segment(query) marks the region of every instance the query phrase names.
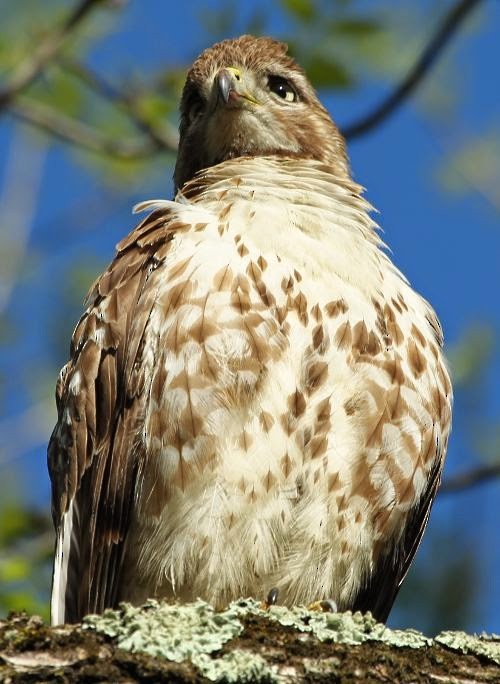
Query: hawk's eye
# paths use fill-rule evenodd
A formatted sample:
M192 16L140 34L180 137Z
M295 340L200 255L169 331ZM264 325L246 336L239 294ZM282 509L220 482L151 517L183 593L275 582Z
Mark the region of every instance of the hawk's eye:
M268 77L268 86L270 91L288 102L294 102L298 100L297 92L291 84L283 77L272 75Z

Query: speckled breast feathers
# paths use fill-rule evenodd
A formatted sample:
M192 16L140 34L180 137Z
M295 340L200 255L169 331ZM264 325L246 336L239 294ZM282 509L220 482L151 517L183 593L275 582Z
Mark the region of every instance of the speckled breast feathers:
M387 256L359 188L348 176L344 159L337 163L273 151L269 154L230 157L187 180L175 201L147 201L139 208L152 212L119 246L115 260L92 288L88 307L74 334L71 360L62 371L58 391L59 418L49 449L56 526L59 532L53 600L53 620L73 620L123 599L138 603L152 596L186 600L202 597L219 606L239 596L263 596L272 587L279 587L281 601L290 605L331 597L342 608L369 609L384 620L421 539L440 478L450 425L451 387L441 352L441 329L429 304L413 291Z

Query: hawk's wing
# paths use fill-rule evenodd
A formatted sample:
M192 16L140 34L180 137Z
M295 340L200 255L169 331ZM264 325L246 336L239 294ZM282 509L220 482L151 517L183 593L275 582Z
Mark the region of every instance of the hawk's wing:
M135 481L142 454L138 432L145 406L144 389L148 371L143 358L145 332L155 299L156 287L151 285L151 275L166 257L176 226L163 211L155 211L118 245L118 254L108 269L95 283L89 295L90 305L78 323L72 339L70 360L61 371L56 390L58 417L48 448L48 462L52 485L52 508L57 534L52 600L52 620L54 624L79 621L86 613L99 612L116 601L125 535L133 502Z
M445 452L441 449L429 476L426 488L410 513L408 522L404 532L402 540L388 545L385 553L381 557L367 583L358 593L351 610L364 612L371 611L378 621L382 622L386 621L396 597L408 571L419 546L428 521L432 506L439 487Z
M442 433L432 431L432 436L428 441L420 455L422 462L431 464L426 480L426 484L420 496L414 503L408 514L407 520L402 537L389 543L381 554L372 573L356 596L352 610L369 611L381 622L385 622L389 614L395 599L410 567L421 541L428 522L433 503L440 485L451 421L451 388L447 371L442 361L437 361L439 375L446 392L446 399L436 393L435 417L442 428ZM434 334L434 341L440 350L443 345L443 336L440 324L433 311L429 308L427 320Z

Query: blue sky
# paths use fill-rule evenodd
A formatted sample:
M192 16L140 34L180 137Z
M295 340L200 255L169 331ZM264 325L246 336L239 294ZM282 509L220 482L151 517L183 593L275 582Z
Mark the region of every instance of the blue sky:
M471 325L485 322L493 328L497 342L500 337L499 281L500 263L499 209L473 187L461 195L443 191L435 177L449 150L465 135L486 130L500 121L500 94L494 65L500 64L500 3L484 2L471 26L459 35L447 56L452 63L449 86L441 68L424 88L450 89L457 101L446 121L428 115L421 97L406 103L397 113L376 130L349 145L353 174L367 189L367 196L380 213L378 218L395 261L418 291L431 301L440 316L448 344L452 346ZM6 378L0 423L0 441L8 429L9 444L20 444L19 453L0 454L0 477L23 477L22 495L43 506L49 506L50 489L45 464L45 447L55 416L55 407L45 429L37 430L33 445L28 442L20 415L29 421L39 419L28 413L34 399L26 394L24 380L28 373L45 388L45 379L36 378L37 367L46 362L54 333L52 327L70 275L63 265L80 254L103 264L112 256L114 245L133 225L131 205L147 196L169 196L171 168L152 178L149 190L123 187L112 196L100 189L101 179L79 163L79 159L58 143L48 148L25 136L26 132L6 117L0 120L0 196L17 157L28 159L41 182L37 193L25 192L36 203L29 228L30 254L19 264L25 275L11 295L8 313L22 331L9 345L0 347L0 369ZM168 4L158 0L132 1L103 19L114 28L105 41L96 41L90 58L93 67L116 79L130 72L170 63L184 64L205 47L206 36L198 19L201 2ZM442 553L451 556L466 547L479 556L481 572L477 593L478 612L468 628L500 632L498 609L500 602L500 535L497 528L500 515L500 485L498 481L464 493L438 500L432 522L453 530L453 538ZM390 80L359 73L360 87L352 92L338 93L322 98L338 124L348 123L374 105L390 86ZM446 472L450 475L476 463L465 427L469 405L458 401ZM483 417L498 421L500 417L500 355L497 347L481 392ZM268 29L280 38L291 28L274 7ZM430 2L406 2L401 5L428 17ZM0 230L8 229L5 195L0 206ZM242 2L238 21L242 27L253 3ZM433 24L416 25L415 33L424 39ZM434 562L424 540L421 563ZM66 325L66 349L78 312ZM82 300L89 283L80 287Z

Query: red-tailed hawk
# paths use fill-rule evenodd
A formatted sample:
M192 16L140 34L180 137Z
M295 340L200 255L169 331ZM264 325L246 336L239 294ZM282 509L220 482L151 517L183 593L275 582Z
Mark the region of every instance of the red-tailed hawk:
M288 605L332 598L340 609L370 610L384 621L421 539L440 480L450 426L451 386L441 351L441 328L430 305L413 291L385 253L359 186L351 179L343 139L300 68L277 40L247 36L222 42L203 52L189 71L181 102L180 147L175 171L176 201L150 201L138 207L152 212L118 245L116 257L91 289L88 306L73 334L70 360L62 370L57 387L58 420L48 448L57 541L52 602L53 623L71 622L124 600L139 603L151 596L186 601L202 597L218 606L243 595L263 597L272 586L279 589L279 600Z

